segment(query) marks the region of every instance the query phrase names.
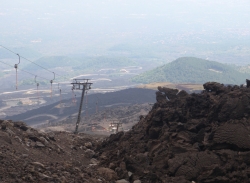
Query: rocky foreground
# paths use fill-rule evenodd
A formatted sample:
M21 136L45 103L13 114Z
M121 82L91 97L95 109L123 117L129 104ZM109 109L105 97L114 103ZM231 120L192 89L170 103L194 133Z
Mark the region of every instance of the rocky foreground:
M130 181L139 180L143 182L175 182L173 183L190 182L214 183L223 182L250 182L250 88L246 88L235 86L230 86L226 87L218 83L205 83L204 90L201 94L188 94L184 91L179 92L176 90L158 87L159 90L156 94L157 101L148 115L144 117L134 126L132 130L126 133L121 132L115 135L111 135L108 139L98 146L96 150L101 154L100 158L101 160L100 165L109 167L115 171L120 179L123 178ZM134 173L129 177L128 171Z
M76 135L64 132L57 132L43 133L31 128L20 122L5 121L1 120L0 125L0 182L34 182L38 183L47 182L98 182L105 179L97 175L96 171L92 171L92 166L96 166L98 162L95 158L95 154L94 150L96 145L101 138L102 137L94 137L83 134Z
M84 134L74 134L63 132L57 132L43 133L29 127L23 123L4 120L0 121L0 182L83 182L124 183L171 182L175 183L194 182L216 183L221 182L250 182L250 88L231 86L226 87L218 83L205 83L203 92L199 94L191 94L181 91L159 87L156 96L157 101L150 112L145 117L141 116L140 120L128 133L120 132L109 137L91 136Z

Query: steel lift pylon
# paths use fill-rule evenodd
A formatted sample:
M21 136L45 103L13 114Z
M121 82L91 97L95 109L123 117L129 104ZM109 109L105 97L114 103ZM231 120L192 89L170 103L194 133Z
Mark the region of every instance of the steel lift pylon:
M74 89L78 90L82 90L82 92L80 104L78 115L77 121L76 124L75 132L73 133L77 134L78 132L79 122L80 124L81 119L81 115L82 107L85 91L91 89L91 84L94 84L89 82L87 82L91 79L74 79L74 82L70 84L72 84Z

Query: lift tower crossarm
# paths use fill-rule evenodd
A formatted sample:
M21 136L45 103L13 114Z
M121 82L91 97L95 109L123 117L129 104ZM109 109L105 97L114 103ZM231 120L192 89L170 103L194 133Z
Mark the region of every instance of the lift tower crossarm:
M73 133L77 134L78 132L78 127L81 120L81 115L82 107L85 91L91 89L91 84L94 84L87 81L91 80L89 79L74 79L74 82L70 84L73 84L73 88L77 90L82 90L82 92L80 104L78 115L77 121L76 124L75 132Z

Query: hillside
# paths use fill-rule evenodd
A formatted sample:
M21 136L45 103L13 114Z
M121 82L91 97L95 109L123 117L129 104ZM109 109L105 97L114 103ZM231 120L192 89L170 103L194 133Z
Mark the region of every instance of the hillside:
M43 55L32 48L26 47L15 47L10 49L15 53L19 53L21 55L25 55L25 57L35 59L33 58L38 58L42 56ZM0 46L0 59L18 59L17 55L16 55L12 53Z
M246 66L237 67L239 68L237 69L241 72L250 74L250 64Z
M198 94L189 94L184 91L160 87L156 93L156 102L146 116L141 116L136 125L126 132L119 132L108 137L97 135L89 135L82 133L76 134L60 131L47 133L34 129L19 121L15 122L8 120L0 120L0 173L0 182L83 182L96 183L100 182L107 183L183 183L215 183L219 182L236 183L249 183L250 161L250 143L249 138L250 130L250 98L249 94L250 88L235 86L225 86L214 82L203 84L205 90Z
M123 57L106 57L102 56L98 57L92 57L74 58L63 56L51 56L49 57L43 57L35 61L35 63L49 69L63 67L69 67L74 69L72 70L79 70L88 72L97 71L100 69L107 68L114 68L119 67L134 66L137 64L136 63L127 58ZM39 67L34 64L29 64L29 65L25 67L25 69L30 70L37 70L41 68Z
M172 62L156 68L152 70L146 72L134 77L132 81L140 83L164 82L179 83L194 83L199 84L207 82L212 81L229 84L244 84L245 79L249 77L249 74L240 72L235 68L231 66L217 62L191 57L182 57Z
M99 112L100 111L107 109L117 108L117 106L126 106L130 105L147 103L151 103L155 102L154 92L156 91L148 89L129 88L131 89L120 90L122 91L111 92L103 94L92 94L87 96L88 105L86 105L86 95L85 97L83 109L83 116L85 115L84 111L88 110L88 115L96 113L96 104L98 103ZM32 110L26 112L21 114L10 116L5 117L5 119L19 120L23 121L29 125L35 125L46 122L46 120L50 120L50 122L57 122L65 119L70 116L72 117L78 114L78 111L80 103L80 97L76 97L77 105L72 104L72 99L66 99L62 101L62 105L58 102L45 106Z
M75 65L79 65L82 63L79 60L70 58L69 57L61 56L51 56L49 57L43 57L34 61L35 64L31 64L30 64L24 68L28 70L40 70L41 68L36 65L34 65L37 64L43 66L43 67L51 69L51 68L62 67L71 67Z
M124 57L111 57L99 56L97 57L89 57L84 59L79 66L74 66L73 69L76 70L96 71L97 71L101 69L105 69L109 68L113 69L119 67L134 66L138 65L133 61L128 58Z

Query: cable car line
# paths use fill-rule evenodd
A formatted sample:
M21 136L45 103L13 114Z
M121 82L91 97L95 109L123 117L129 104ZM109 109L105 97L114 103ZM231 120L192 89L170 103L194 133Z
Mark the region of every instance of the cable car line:
M61 91L61 88L59 87L60 83L58 83L58 89L60 93L60 109L62 106L61 102L62 103Z
M5 49L14 54L19 56L19 61L21 57L22 58L32 63L45 70L49 72L53 73L58 76L63 77L64 77L64 76L57 74L50 70L32 61L18 54L6 47L2 45L0 45L1 47Z
M39 84L36 79L38 77L42 78L46 80L49 80L51 84L51 96L50 96L52 99L52 95L53 91L52 88L54 80L55 80L56 76L62 77L68 80L65 76L60 75L32 61L22 56L17 53L16 53L8 48L0 44L0 48L1 47L14 54L18 56L19 62L13 66L16 70L16 91L18 88L18 76L17 71L19 63L20 65L20 60L21 58L28 61L45 70L51 73L53 73L53 79L50 80L46 78L39 76L27 71L20 69L19 70L21 71L29 74L35 76L35 82L37 86L37 91L38 105L39 103ZM76 96L74 92L74 85L72 88L72 100L75 104L76 106ZM88 119L88 107L87 90L86 93L86 119ZM59 88L59 81L58 84L58 88L60 92L60 108L62 107L62 103L61 88ZM3 62L0 59L0 62L13 68L10 64ZM84 96L84 92L85 93L83 90L82 96ZM97 107L96 110L98 110L98 106L95 107ZM79 105L82 105L82 101L81 104ZM87 83L90 84L92 84L91 83ZM89 88L90 90L90 85ZM88 80L86 81L88 82ZM96 104L97 106L97 103Z
M14 65L14 67L16 70L16 91L18 88L18 81L17 76L18 78L17 70L18 66L20 63L20 55L19 54L15 54L19 57L19 62L18 63Z
M38 76L35 76L35 82L37 85L37 93L38 103L39 105L39 93L38 86L39 88L39 83L37 83L36 78Z
M38 76L34 74L29 72L22 69L18 69L21 71L27 73L31 75L36 76L43 79L48 80L50 79L47 78L43 78L45 77ZM0 61L0 62L13 68L13 66L7 63Z
M52 96L52 84L55 79L55 74L56 73L52 72L54 75L54 77L51 81L50 79L51 87L51 98Z
M14 54L18 54L16 53L2 45L0 45L0 46L9 51L13 53Z

